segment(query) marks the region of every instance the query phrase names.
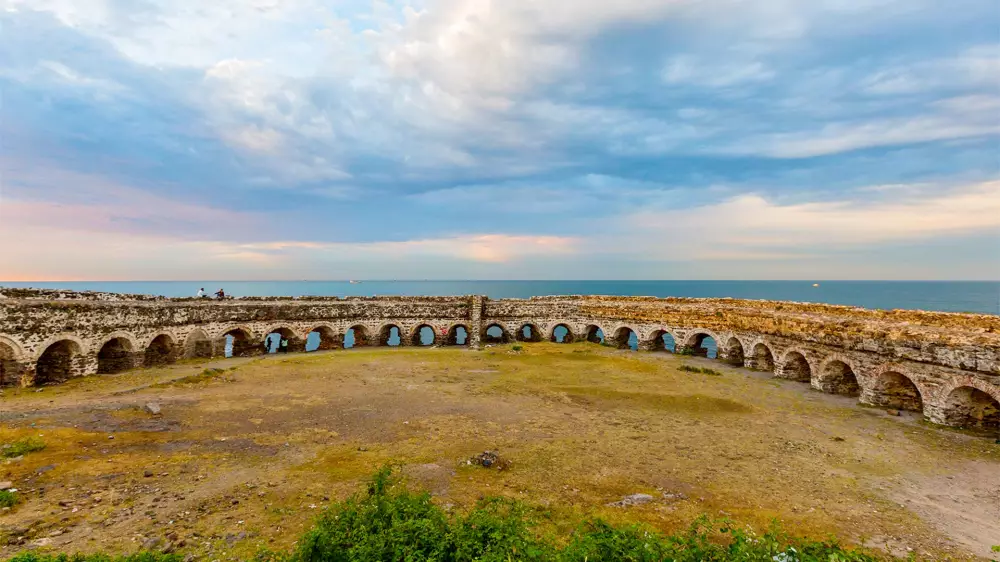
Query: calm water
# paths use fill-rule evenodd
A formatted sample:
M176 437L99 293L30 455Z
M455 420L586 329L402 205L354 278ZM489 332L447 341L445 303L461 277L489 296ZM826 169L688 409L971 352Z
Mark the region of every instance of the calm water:
M206 281L202 282L88 282L26 283L0 282L0 286L53 288L151 294L175 297L194 296L200 286L211 294L223 287L230 296L301 296L450 295L482 294L494 298L521 298L550 295L591 294L632 296L727 297L841 304L883 309L913 309L1000 314L1000 282L848 281L815 281L820 287L813 287L812 281L369 281L353 284L342 281L263 282L229 281Z

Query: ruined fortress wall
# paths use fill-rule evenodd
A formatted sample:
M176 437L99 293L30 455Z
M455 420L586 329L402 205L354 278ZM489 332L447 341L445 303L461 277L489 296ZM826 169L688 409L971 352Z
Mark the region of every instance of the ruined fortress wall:
M627 348L631 337L640 350L708 355L708 337L716 345L718 359L734 365L773 372L775 376L807 382L820 391L857 395L863 403L922 411L934 421L956 425L967 424L970 419L991 425L1000 413L1000 317L987 315L871 310L831 305L726 299L566 296L492 300L479 296L433 297L249 298L220 301L205 299L167 299L163 297L0 289L0 386L52 383L68 378L172 362L183 357L214 357L226 354L252 355L264 352L262 340L273 331L290 340L291 351L303 351L310 332L320 333L320 350L340 349L349 330L358 345L386 345L391 327L398 329L402 345L419 345L419 329L431 327L437 345L524 341L557 341L557 326L568 332L563 341L589 341Z

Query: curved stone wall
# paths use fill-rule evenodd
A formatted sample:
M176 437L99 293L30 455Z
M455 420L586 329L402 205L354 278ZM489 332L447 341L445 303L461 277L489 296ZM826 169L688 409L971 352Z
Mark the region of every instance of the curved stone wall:
M357 345L386 345L395 326L401 345L420 345L420 328L431 328L435 345L478 345L511 341L590 341L618 347L706 356L714 346L718 360L808 383L820 391L858 396L861 403L921 412L932 421L949 425L1000 427L1000 316L872 310L830 305L745 300L577 296L493 300L480 296L433 297L251 298L220 301L205 299L167 299L163 297L0 289L0 386L52 384L77 376L119 372L124 369L165 364L187 357L220 357L226 353L227 341L233 355L248 356L265 353L263 341L268 334L280 333L291 351L304 351L310 332L319 334L319 350L341 349L350 330Z

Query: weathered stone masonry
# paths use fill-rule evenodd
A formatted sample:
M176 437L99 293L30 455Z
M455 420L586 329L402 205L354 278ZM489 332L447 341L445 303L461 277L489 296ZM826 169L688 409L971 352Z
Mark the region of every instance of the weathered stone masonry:
M274 332L289 340L290 351L304 351L309 333L319 333L319 350L343 349L345 336L350 330L357 346L384 345L397 329L402 345L420 345L420 329L431 328L436 346L463 343L472 347L491 342L557 340L556 329L565 328L564 341L588 341L626 348L633 333L639 350L706 355L708 337L716 343L719 360L809 383L820 391L857 396L862 403L922 412L930 420L950 426L1000 427L1000 316L871 310L840 306L745 300L576 296L494 300L479 296L436 297L250 298L223 301L93 293L0 289L0 386L55 384L68 378L170 363L180 358L223 356L229 338L234 356L264 354L263 339Z

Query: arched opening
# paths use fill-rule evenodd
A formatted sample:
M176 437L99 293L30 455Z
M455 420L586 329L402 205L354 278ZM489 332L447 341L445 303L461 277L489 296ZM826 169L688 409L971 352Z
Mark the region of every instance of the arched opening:
M781 367L780 377L800 382L810 382L811 378L811 369L808 362L801 352L793 351L786 354L784 361Z
M491 344L508 343L509 341L509 336L506 331L499 324L492 324L486 328L482 338L484 342Z
M565 324L558 324L552 329L551 341L555 343L572 343L574 340L574 336L570 328Z
M430 326L425 324L417 327L413 332L412 341L412 345L417 346L431 346L435 344L437 337L435 330Z
M585 332L586 336L586 340L590 343L603 344L605 343L605 335L602 329L595 325L588 325Z
M379 334L379 345L384 346L399 347L402 343L401 331L398 326L390 324L383 327Z
M306 341L305 351L309 352L316 351L324 351L336 349L338 346L338 339L336 333L329 326L321 326L312 330L307 336Z
M299 344L298 339L293 331L286 327L281 327L273 330L265 336L263 343L263 351L268 354L273 353L285 353L298 350Z
M839 360L831 360L823 367L819 377L818 384L819 388L825 392L856 397L860 395L860 386L855 373L847 363Z
M192 331L187 337L185 341L185 348L184 355L188 358L209 358L213 356L213 348L212 343L204 331L199 328Z
M675 349L675 343L671 334L664 330L658 330L653 333L651 338L648 343L650 351L661 351L674 353Z
M261 346L253 342L249 333L245 330L241 328L236 328L229 331L224 335L225 339L225 350L224 354L226 358L235 357L251 357L259 354L261 350Z
M526 323L520 328L516 334L517 341L524 342L540 342L542 339L541 333L535 325L530 323Z
M870 402L874 405L900 410L923 412L922 397L918 388L909 378L899 372L887 371L876 378L872 389Z
M468 345L468 341L469 337L468 330L464 325L456 325L449 330L447 340L448 345L456 345L461 346Z
M730 337L726 344L724 361L729 364L735 366L743 366L745 361L745 355L743 346L739 339L735 337Z
M369 339L368 334L364 327L359 324L348 329L344 338L344 348L348 349L356 347L363 347L369 345Z
M616 347L620 349L629 349L633 351L638 351L638 337L635 331L627 327L621 327L616 332L614 338Z
M160 334L154 338L144 352L143 363L144 367L151 367L165 365L174 362L176 357L175 348L175 343L172 337L167 334Z
M19 366L16 360L16 356L14 348L4 342L0 342L0 388L17 384L21 374Z
M948 425L964 428L989 431L992 435L1000 429L1000 402L989 394L979 389L967 386L963 386L952 391L945 400L944 415L944 422Z
M121 372L129 369L134 366L133 357L133 347L131 343L128 339L121 337L116 337L106 342L98 352L98 374L112 374Z
M73 375L75 361L82 351L79 344L71 340L61 340L49 346L38 359L36 366L35 385L63 382Z
M773 354L768 346L762 343L759 343L754 346L753 350L752 363L751 368L755 370L769 372L774 372L774 359Z
M688 343L683 354L714 359L718 357L718 347L716 341L710 335L703 333L697 333L688 337Z

